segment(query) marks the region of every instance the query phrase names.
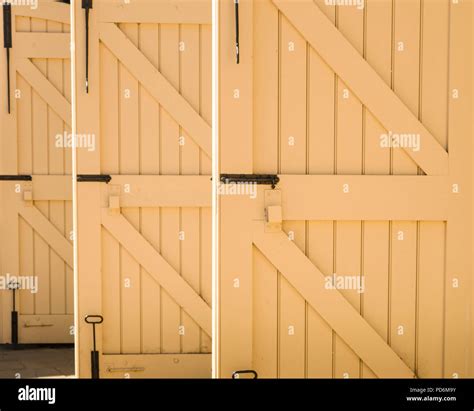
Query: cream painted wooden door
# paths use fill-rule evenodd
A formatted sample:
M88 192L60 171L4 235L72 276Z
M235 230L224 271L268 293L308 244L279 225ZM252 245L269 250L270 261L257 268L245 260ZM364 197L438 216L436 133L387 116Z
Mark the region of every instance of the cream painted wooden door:
M90 352L92 348L92 328L84 322L85 315L102 315L105 321L98 328L97 348L100 353L100 376L107 378L174 377L209 377L211 373L211 159L211 1L133 1L127 4L122 1L96 1L90 13L88 93L85 86L86 75L85 12L78 3L76 11L77 105L78 134L93 136L97 143L95 150L87 151L78 148L78 287L79 321L78 334L79 376L90 376Z
M323 0L272 0L240 1L240 64L236 63L234 2L219 2L219 52L220 146L219 253L216 375L227 378L239 370L255 370L260 377L358 378L391 377L450 378L473 377L471 302L472 298L471 235L471 196L472 132L470 128L472 68L470 54L471 2L454 3L447 0L369 0L336 7ZM279 177L274 189L267 183L273 178ZM251 181L267 182L255 187Z
M11 5L12 45L10 52L10 92L8 96L6 49L2 47L0 59L1 80L0 85L0 121L1 159L0 163L1 219L1 266L2 286L19 280L22 288L16 292L15 309L18 313L18 343L73 343L73 282L71 150L69 146L71 118L70 95L70 44L69 5L57 2L40 0L37 7ZM12 290L1 290L0 294L1 314L0 341L6 344L12 342L11 319L13 294ZM8 99L11 106L8 113Z

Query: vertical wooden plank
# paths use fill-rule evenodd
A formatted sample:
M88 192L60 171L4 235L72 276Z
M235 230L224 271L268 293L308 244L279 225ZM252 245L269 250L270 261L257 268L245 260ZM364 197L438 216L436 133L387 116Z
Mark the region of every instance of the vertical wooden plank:
M34 235L34 275L37 276L38 286L38 292L35 296L35 314L50 314L50 293L51 295L50 280L49 247L45 241L35 232Z
M32 89L26 80L21 75L17 74L16 77L17 84L16 86L20 93L20 98L16 99L17 131L18 149L18 172L21 174L32 174L32 157L33 153L32 140L32 121L30 120L32 115ZM30 31L30 19L26 17L16 17L16 27L18 31Z
M256 247L253 251L253 291L254 295L253 302L253 364L260 378L276 378L278 374L278 285L278 272L269 260L264 257Z
M419 252L417 320L416 373L421 377L441 378L443 373L444 304L445 246L445 230L444 223L438 222L420 222L419 229ZM422 13L423 30L422 35L421 109L421 119L423 123L433 134L443 147L448 148L448 122L449 38L449 3L441 0L435 0L428 2L423 2Z
M120 136L119 125L119 96L120 92L118 60L102 43L99 47L100 59L100 114L100 147L101 169L103 173L120 174L120 167L119 140ZM105 321L102 327L103 333L103 348L105 354L121 354L121 306L122 302L121 295L123 284L120 277L120 243L104 229L102 229L101 238L101 244L102 248L101 257L103 284L107 284L102 297L102 310Z
M280 65L280 84L281 88L280 103L280 169L282 174L306 174L307 121L306 112L307 96L307 43L288 21L285 16L281 15L280 20ZM279 377L286 378L290 377L300 378L305 376L306 303L296 290L288 283L284 277L280 276L279 283ZM304 253L306 244L305 221L285 222L283 229L288 234L294 233L294 241Z
M364 222L363 255L363 269L362 274L364 290L362 296L362 313L364 317L368 322L378 333L381 337L387 341L389 306L388 296L389 268L389 244L390 234L388 222ZM374 378L375 374L364 364L362 370L362 378Z
M48 125L47 121L48 117L48 108L46 103L33 88L32 95L32 111L33 133L33 172L36 174L48 174L49 171L48 166ZM31 32L46 32L46 22L43 20L33 18L31 21ZM33 64L38 68L45 77L48 77L48 65L46 59L34 58L36 59L32 59Z
M159 105L149 94L144 87L140 87L140 174L159 175L160 167L160 149L159 142L160 112ZM159 353L161 349L160 306L160 287L142 267L141 270L141 306L142 318L141 353ZM157 24L139 24L139 46L141 51L155 67L159 68L159 29ZM141 233L156 249L160 250L160 214L159 209L151 208L142 208L140 211Z
M157 103L144 87L140 86L140 174L158 174L160 165L159 144L160 109ZM140 50L155 67L159 69L159 26L156 24L139 24L139 46Z
M51 248L50 252L51 286L51 314L66 314L66 296L65 292L66 288L66 264L60 256ZM52 224L65 236L64 226L65 220L65 201L51 201L50 204L51 215L50 219Z
M221 173L252 173L253 139L249 138L253 133L253 57L252 53L253 47L253 25L249 23L253 21L253 1L243 0L240 3L240 12L241 22L249 22L244 30L240 30L240 64L236 64L234 3L219 4L219 18L220 24L219 28L220 80L220 105L225 108L220 114L221 129L219 133L223 136L224 131L239 130L235 137L225 136L220 139Z
M308 172L311 174L334 174L334 169L335 143L334 139L335 125L334 97L335 75L331 69L319 56L311 47L309 53L308 116Z
M253 165L255 173L278 173L278 158L279 149L278 145L279 123L278 113L279 103L279 12L269 0L254 2L254 67L253 71L254 81L254 112ZM275 378L278 374L278 300L278 273L274 266L254 247L253 256L253 334L253 362L255 369L262 378Z
M162 352L167 353L177 353L181 352L181 338L180 334L181 318L181 310L179 306L166 291L162 288L161 299L162 335ZM161 211L161 221L160 225L161 233L161 254L166 260L176 271L180 272L180 242L179 238L180 224L180 216L179 209L171 208L163 208ZM166 152L164 145L163 152Z
M417 375L421 378L443 378L444 321L444 310L445 306L444 297L445 271L445 224L437 222L423 222L420 227L419 250L418 297L417 328Z
M200 233L200 217L199 208L187 208L182 210L181 221L181 230L184 238L181 242L181 264L182 276L192 287L198 293L200 293L200 253L199 249ZM199 327L188 313L182 311L181 315L184 334L181 336L182 344L182 352L187 353L200 352L200 331ZM199 155L198 151L196 154ZM199 159L198 155L196 158Z
M125 66L119 63L119 80L120 104L119 113L120 135L120 174L139 174L140 167L139 162L139 115L138 111L139 95L139 88L138 81L133 77ZM141 287L140 280L140 267L138 263L128 252L124 246L120 248L120 258L122 297L121 305L122 343L122 352L129 353L139 353L141 345L140 338L141 331L140 294ZM140 226L139 208L122 209L123 216L138 230ZM138 45L138 26L134 24L120 24L121 29L134 45Z
M280 19L281 29L281 41L280 48L281 56L280 83L281 87L280 106L280 120L281 134L280 149L281 173L288 174L297 174L306 173L306 116L307 86L306 81L307 67L306 63L307 53L307 44L304 39L282 14Z
M119 138L119 100L121 91L119 88L119 69L117 59L102 43L99 48L100 52L100 92L101 100L100 105L100 124L101 128L100 141L101 170L105 173L117 174L120 172L119 161L119 149L120 145Z
M308 174L334 174L335 170L335 95L336 75L328 65L319 56L311 47L309 51L308 106ZM333 374L333 355L334 333L332 329L312 307L308 307L307 312L307 378L331 378ZM332 275L334 271L334 221L309 221L308 225L307 242L308 258L326 275ZM335 21L336 7L328 5L322 0L317 0L317 4L333 23Z
M254 83L253 93L254 97L254 122L253 161L255 173L277 173L279 152L278 142L279 128L278 114L279 104L279 12L270 0L254 1L254 67L253 71Z
M33 149L33 174L49 174L48 159L48 141L47 104L33 89L32 98ZM35 314L50 314L50 280L49 247L42 237L34 232L34 246L35 250L34 261L34 266L35 273L38 277L38 292L35 296ZM31 23L31 28L32 32L46 32L46 21L32 18ZM47 77L47 59L32 59L32 61L39 70ZM47 201L39 201L34 204L43 214L47 218L49 218L49 205Z
M387 341L388 318L389 242L389 222L365 222L363 228L363 270L361 274L364 281L364 289L361 295L361 312L374 329ZM366 22L365 56L369 63L390 87L391 83L392 68L392 2L367 1L365 6ZM364 131L364 160L363 164L364 174L385 175L390 174L390 148L382 147L379 137L386 132L379 122L365 107L363 111ZM364 363L361 376L365 378L373 378L375 375Z
M184 24L180 26L180 88L182 96L188 101L195 110L199 112L200 100L200 72L195 68L199 66L200 56L199 25ZM184 236L181 242L181 264L182 276L193 288L196 292L200 293L200 254L199 250L200 234L200 208L184 208L181 212L181 229ZM180 145L181 153L180 175L200 175L200 149L185 131L181 130L184 140L184 145ZM183 352L200 352L200 329L189 314L183 311L181 315L184 335L181 336Z
M212 122L212 29L211 25L200 25L200 114L210 125ZM212 301L212 209L203 207L200 211L200 283L201 296L211 307ZM212 175L212 164L211 159L200 149L200 173L203 175ZM201 330L201 352L208 353L212 351L212 345L211 336Z
M107 322L103 326L103 349L105 354L117 354L122 353L122 341L121 337L122 333L121 314L123 283L120 274L120 246L117 240L112 237L105 229L102 229L101 238L101 242L102 250L101 254L102 262L102 272L104 284L108 284L104 290L102 308L103 315Z
M102 288L103 280L100 263L102 256L100 208L99 209L101 184L97 183L84 184L80 183L77 186L77 224L74 228L76 235L78 260L76 277L77 293L76 329L77 335L75 340L76 362L76 374L82 378L90 377L90 354L92 342L92 327L84 322L84 316L91 314L102 314ZM89 94L85 93L85 28L84 13L79 2L75 2L75 47L76 67L77 133L82 134L92 133L97 137L101 136L100 129L100 71L99 64L100 58L97 13L91 13L89 36L90 45L89 86ZM77 150L77 174L100 174L101 142L98 140L96 151ZM102 336L103 329L99 326L97 330L97 350L103 353ZM109 321L106 316L105 322Z
M161 349L160 305L161 305L160 295L161 293L159 284L155 282L147 271L141 268L141 302L142 322L141 339L142 343L141 350L142 353L159 353ZM143 208L141 211L141 233L154 247L158 252L160 248L160 230L159 209Z
M415 369L415 329L416 307L417 257L417 222L393 221L391 227L391 239L389 285L389 319L390 325L388 339L391 346L410 368ZM417 118L419 114L419 90L421 9L419 1L401 0L394 3L394 30L392 87L394 91ZM395 148L392 151L392 174L397 175L416 175L418 169L415 163L401 149Z
M367 61L388 86L391 86L392 68L392 3L387 1L381 2L376 0L374 1L368 1L366 5L366 35L365 54ZM391 151L389 147L382 146L381 141L381 136L387 133L387 132L377 119L364 107L363 113L364 129L364 174L385 175L390 174L390 159Z
M253 302L252 291L253 278L252 269L251 200L244 196L219 196L219 245L218 302L218 313L215 332L217 349L214 374L219 377L230 378L233 371L253 368L252 341L252 306ZM240 17L242 22L248 22L240 37L240 64L236 65L234 10L234 2L218 2L219 28L219 99L221 107L219 117L219 173L252 173L253 169L252 153L253 139L253 83L252 79L253 65L253 1L243 0L240 3Z
M200 56L199 29L199 25L182 24L179 29L179 40L180 82L179 87L181 94L194 109L199 113L200 99L200 79L199 64ZM183 175L192 175L199 174L199 148L186 131L182 129L181 133L184 139L180 145L180 173Z
M199 111L201 116L208 124L212 125L212 43L212 25L199 25L200 35L200 109ZM201 174L206 175L212 175L212 162L210 157L201 150L200 151L200 160Z
M179 66L179 26L175 24L162 24L160 30L160 71L173 86L178 90L180 85ZM161 112L161 173L178 175L180 171L180 150L179 145L180 127L162 107ZM176 208L163 208L161 212L161 249L163 257L180 273L180 243L179 239L180 225L180 210ZM181 324L181 309L168 293L162 289L161 299L162 331L162 352L181 352L181 338L179 332Z
M393 82L392 87L394 91L415 116L419 117L419 97L420 75L420 29L421 9L419 0L398 0L394 5L394 29L393 60ZM415 175L417 172L417 166L403 150L398 148L394 148L392 161L394 174L400 174Z
M32 167L33 163L32 159L33 153L32 134L33 136L32 123L32 89L25 79L18 74L17 77L17 86L22 96L17 101L17 115L19 119L26 119L22 121L17 121L18 155L18 173L29 175L32 174Z
M32 137L33 133L32 126L32 88L23 77L18 74L16 76L16 86L20 93L20 98L16 100L16 118L18 153L18 173L29 175L33 173L33 152ZM19 218L19 256L20 260L19 267L19 271L21 275L33 275L34 271L33 261L34 249L33 241L34 235L32 228L23 219ZM20 305L18 309L20 314L34 314L34 295L27 290L19 291L19 303ZM16 29L19 31L30 31L30 18L22 17L16 17ZM6 259L4 264L8 264ZM13 136L9 135L9 139Z
M361 261L361 222L352 221L354 222L338 222L337 226L335 243L336 253L335 274L342 278L350 277L353 279L360 277ZM334 375L335 378L360 378L360 360L352 350L340 337L336 336L335 344ZM344 297L348 300L357 311L360 311L360 295L357 289L346 289L339 289Z
M66 302L66 314L74 314L74 271L73 267L66 265L66 282L65 286ZM65 229L66 237L73 246L73 239L72 235L73 229L73 215L72 200L65 202Z
M63 94L68 102L71 103L71 60L69 59L62 60L63 80ZM72 151L73 150L69 149L64 151L64 173L68 175L72 175ZM63 128L67 133L71 133L71 127L63 122ZM63 25L63 32L69 32L69 25Z
M333 375L333 332L331 328L317 312L313 308L309 306L307 316L307 378L331 378ZM333 240L334 230L334 225L332 221L312 221L308 223L308 257L313 263L320 270L327 276L333 275L333 262L334 244ZM332 135L325 140L325 144L331 146L333 141Z
M34 254L33 243L33 229L21 218L19 218L19 258L20 256L19 271L20 275L27 276L32 276L34 271L33 264L33 258ZM34 314L34 294L29 291L31 290L21 290L19 293L19 306L18 310L20 314Z
M63 175L64 171L65 152L71 149L67 147L59 147L56 143L58 136L64 136L64 122L48 105L48 147L49 173ZM50 305L52 314L64 314L66 311L65 288L66 276L66 263L51 248L50 252L51 288ZM58 59L48 59L48 79L54 87L63 94L64 77L62 60ZM63 201L49 201L50 219L53 225L64 235L65 210ZM47 29L48 33L62 33L62 24L55 22L47 22Z
M417 222L412 222L395 221L392 223L391 240L391 262L390 285L390 345L411 369L415 368L415 325L416 314L417 260Z
M48 110L47 103L33 89L32 94L33 153L33 174L49 174L48 156L49 152L48 145ZM34 266L35 273L38 277L38 292L35 296L35 314L49 314L50 312L50 251L49 247L42 237L38 234L34 232L34 245L35 251L34 262ZM31 18L31 32L47 32L46 21L34 18ZM47 59L32 59L33 64L41 71L44 76L48 77L48 68ZM49 205L47 201L39 201L34 204L43 214L47 218L49 218Z
M210 307L212 304L212 219L211 208L201 208L200 211L200 286L201 296L207 303ZM211 335L209 335L203 330L201 330L200 345L200 352L205 353L210 353L212 350L212 344Z
M337 87L336 166L337 174L362 174L362 149L363 145L362 130L362 105L355 95L351 91L348 85L338 79ZM336 241L335 274L341 276L360 276L361 262L361 222L338 222L336 229ZM363 12L355 7L338 7L337 12L337 26L351 44L362 54L363 50L364 22ZM360 369L359 359L346 343L336 336L335 348L334 377L339 378L358 378L360 374ZM360 310L360 296L356 290L340 290L343 294L359 312Z
M472 160L473 152L472 139L467 137L472 129L472 107L473 102L472 85L472 59L466 59L466 50L472 50L472 35L469 35L474 19L472 2L461 2L450 5L450 41L449 48L450 54L449 77L449 123L448 127L450 163L450 171L452 182L462 188L460 193L451 193L451 203L447 225L446 256L446 281L444 371L444 378L472 378L474 374L474 322L474 316L472 298L473 293L472 236ZM452 98L454 89L459 91L459 98ZM465 310L471 308L471 322Z

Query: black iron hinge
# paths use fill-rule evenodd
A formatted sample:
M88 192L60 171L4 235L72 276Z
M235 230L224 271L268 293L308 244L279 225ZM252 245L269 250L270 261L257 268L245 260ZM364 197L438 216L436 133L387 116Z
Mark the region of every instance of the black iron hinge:
M240 65L240 29L239 24L240 26L239 17L239 0L234 0L235 14L235 29L236 39L235 37L236 45L236 63Z
M220 182L225 184L229 184L234 183L234 184L245 183L251 183L259 185L271 185L274 189L280 180L277 175L259 174L222 174L220 177Z
M10 50L12 47L12 26L11 7L11 3L3 3L3 20L4 42L4 47L6 50L7 72L7 101L8 113L10 114L11 110L11 106L10 89L11 88L10 81Z
M0 175L0 181L32 181L32 176L30 175Z
M86 35L85 42L86 42L85 47L86 56L85 57L86 61L85 74L85 89L87 94L89 91L89 13L93 6L93 0L82 0L82 7L85 11L85 31Z
M99 182L106 183L108 184L112 179L113 178L109 175L78 175L77 178L77 182Z

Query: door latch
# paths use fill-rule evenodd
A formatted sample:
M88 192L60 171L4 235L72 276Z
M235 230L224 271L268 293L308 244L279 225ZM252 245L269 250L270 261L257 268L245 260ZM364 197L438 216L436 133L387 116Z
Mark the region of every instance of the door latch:
M11 8L11 4L8 2L3 4L3 20L4 42L4 47L6 50L7 74L7 101L8 113L11 114L11 100L10 96L11 92L10 90L11 86L10 82L10 50L12 47L12 25Z
M277 175L261 174L221 174L220 178L220 182L224 184L230 184L247 183L251 183L259 185L271 185L273 189L276 187L280 180Z
M112 179L113 178L109 175L77 175L77 182L102 182L108 184Z
M235 38L236 44L236 63L240 65L240 38L239 17L239 0L234 0L235 14L235 28L236 40Z
M89 91L89 17L90 11L93 7L93 0L82 0L82 7L85 11L85 31L86 35L85 42L85 51L86 55L85 57L86 61L85 72L85 89L87 94Z
M240 379L240 376L243 375L249 375L253 378L251 379L258 379L258 373L254 370L241 370L233 372L232 377L232 379Z

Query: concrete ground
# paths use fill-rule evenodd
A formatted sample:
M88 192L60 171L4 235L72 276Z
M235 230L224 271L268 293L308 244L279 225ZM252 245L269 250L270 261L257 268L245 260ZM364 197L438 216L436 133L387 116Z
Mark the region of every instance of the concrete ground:
M0 378L74 378L74 348L67 346L21 346L15 349L8 345L0 345Z

